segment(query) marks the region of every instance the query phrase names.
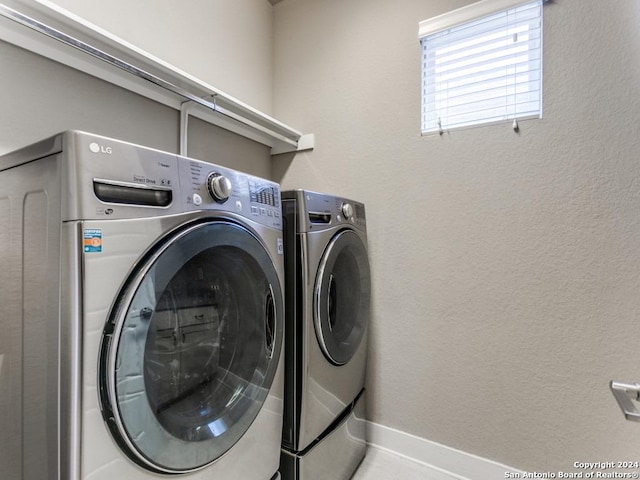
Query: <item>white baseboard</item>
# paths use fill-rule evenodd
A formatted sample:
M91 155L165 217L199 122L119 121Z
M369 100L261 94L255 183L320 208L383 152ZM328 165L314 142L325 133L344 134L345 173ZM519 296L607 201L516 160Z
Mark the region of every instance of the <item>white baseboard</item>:
M523 472L508 466L434 442L395 429L371 422L367 422L368 443L372 446L386 450L447 473L462 480L493 480L507 478L506 472L523 474ZM517 478L514 474L511 478Z

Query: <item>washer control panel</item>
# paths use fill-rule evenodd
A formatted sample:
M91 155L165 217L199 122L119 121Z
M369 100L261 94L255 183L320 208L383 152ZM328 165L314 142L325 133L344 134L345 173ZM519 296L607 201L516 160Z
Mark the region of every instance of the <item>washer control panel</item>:
M225 211L239 214L259 223L275 228L282 228L280 188L278 184L274 182L230 169L194 159L179 157L180 188L184 210L212 210Z
M264 181L257 181L254 179L249 181L249 192L251 203L251 213L255 216L280 217L281 213L280 196L279 188L274 184L265 183Z
M207 189L211 198L218 203L223 203L227 201L231 195L233 188L230 180L222 174L216 171L209 173L206 181Z

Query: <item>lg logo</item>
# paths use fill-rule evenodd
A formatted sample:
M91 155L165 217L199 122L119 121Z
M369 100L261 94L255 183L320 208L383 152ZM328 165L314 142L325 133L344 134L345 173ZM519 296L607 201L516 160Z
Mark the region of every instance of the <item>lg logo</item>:
M97 154L97 153L101 153L111 155L113 151L111 147L107 146L106 147L98 144L94 142L89 145L89 147L90 151Z

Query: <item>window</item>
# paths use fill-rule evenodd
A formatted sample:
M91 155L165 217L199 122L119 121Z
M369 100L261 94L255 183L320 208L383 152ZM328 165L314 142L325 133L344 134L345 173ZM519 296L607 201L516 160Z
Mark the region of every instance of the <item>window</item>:
M421 22L419 31L422 47L422 133L443 132L450 129L482 124L512 121L525 118L541 118L542 56L542 0L530 1L526 3L522 0L484 0L443 15Z

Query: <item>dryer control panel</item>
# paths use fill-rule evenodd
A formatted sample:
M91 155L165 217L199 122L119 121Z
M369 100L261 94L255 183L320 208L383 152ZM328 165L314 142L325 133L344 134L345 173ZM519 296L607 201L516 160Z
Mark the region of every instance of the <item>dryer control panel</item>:
M300 218L300 225L306 225L306 230L320 230L324 227L334 227L342 224L365 230L366 230L366 224L365 207L363 203L340 197L304 190L285 192L286 198L295 198L303 205L306 218Z
M334 201L334 211L337 211L336 218L337 220L351 223L362 228L366 228L366 221L364 204L347 199L335 198Z
M179 157L178 168L180 176L180 192L184 211L197 210L214 210L231 212L242 215L261 224L274 228L282 228L280 188L277 183L236 171L228 168L189 158Z

